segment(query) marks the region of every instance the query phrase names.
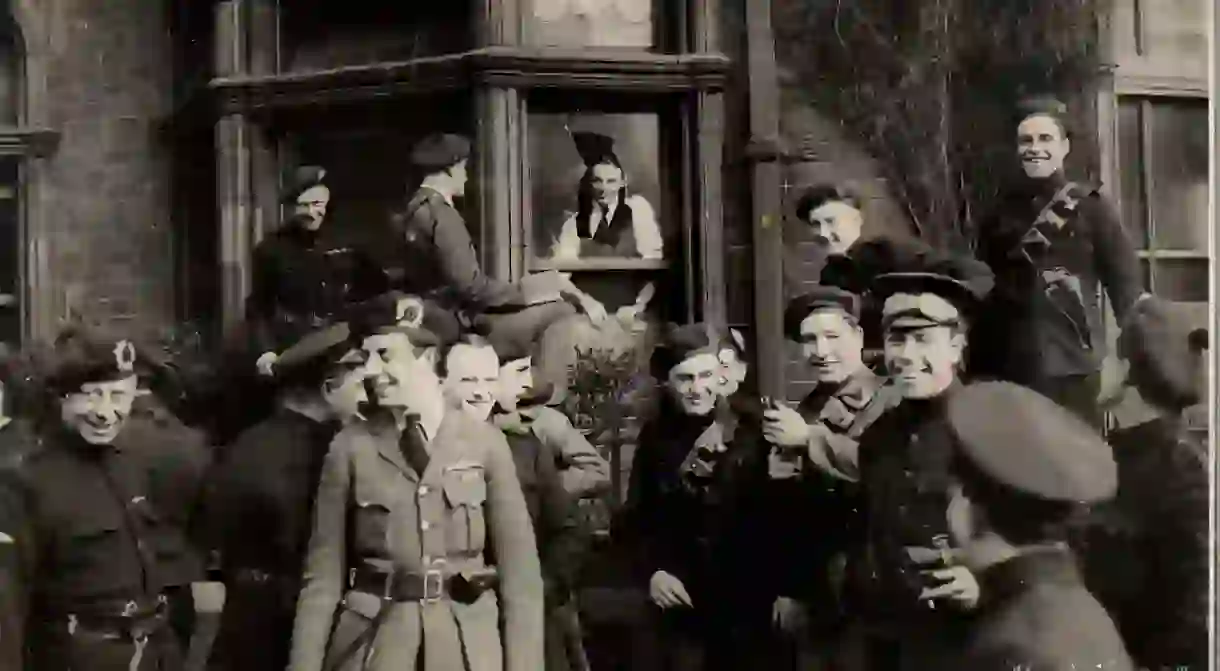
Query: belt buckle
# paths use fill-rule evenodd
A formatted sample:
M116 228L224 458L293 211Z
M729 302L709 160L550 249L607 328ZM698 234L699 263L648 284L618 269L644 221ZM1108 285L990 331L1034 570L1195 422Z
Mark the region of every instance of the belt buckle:
M439 601L443 598L444 577L442 571L435 569L431 569L424 572L423 591L423 595L420 601L426 603L431 603Z

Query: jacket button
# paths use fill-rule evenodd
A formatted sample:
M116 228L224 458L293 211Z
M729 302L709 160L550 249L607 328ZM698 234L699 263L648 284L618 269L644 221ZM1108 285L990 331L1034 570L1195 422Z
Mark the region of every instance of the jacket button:
M421 521L421 529L426 531L427 530L431 527L431 523L426 520L422 520L424 521Z
M418 492L419 496L424 496L428 494L430 490L429 486L423 485L419 487Z

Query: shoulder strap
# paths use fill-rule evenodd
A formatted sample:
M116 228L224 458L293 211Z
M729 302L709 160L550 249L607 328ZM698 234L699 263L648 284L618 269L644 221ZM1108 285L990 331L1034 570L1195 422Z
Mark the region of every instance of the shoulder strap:
M1028 256L1029 248L1035 247L1050 248L1053 234L1066 228L1077 216L1080 199L1075 192L1080 186L1077 182L1069 182L1060 188L1042 209L1018 242L1021 252Z

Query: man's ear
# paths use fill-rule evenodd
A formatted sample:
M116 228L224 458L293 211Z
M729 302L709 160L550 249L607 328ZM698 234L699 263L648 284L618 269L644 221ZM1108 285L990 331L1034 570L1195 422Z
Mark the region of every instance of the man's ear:
M1071 153L1071 138L1065 137L1063 141L1065 150L1065 157Z

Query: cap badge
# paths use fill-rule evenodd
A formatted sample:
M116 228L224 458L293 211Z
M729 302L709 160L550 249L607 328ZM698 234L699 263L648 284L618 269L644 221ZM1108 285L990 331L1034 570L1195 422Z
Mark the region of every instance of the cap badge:
M423 303L420 299L413 297L407 297L397 300L395 307L395 320L398 325L414 328L418 328L421 326L424 314L424 307Z
M124 372L129 372L134 370L134 366L136 355L134 346L130 341L124 340L115 345L114 352L117 370Z

